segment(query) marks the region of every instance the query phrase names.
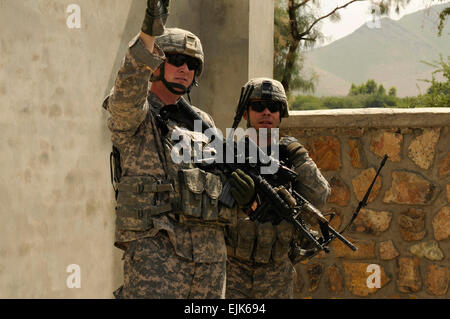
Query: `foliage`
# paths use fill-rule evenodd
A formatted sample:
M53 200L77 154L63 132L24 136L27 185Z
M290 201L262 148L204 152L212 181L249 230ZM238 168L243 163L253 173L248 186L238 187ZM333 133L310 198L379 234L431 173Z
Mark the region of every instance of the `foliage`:
M426 93L413 97L408 97L400 98L396 97L396 87L391 87L387 94L383 84L377 84L372 78L360 85L356 85L352 83L347 96L318 97L309 95L305 96L295 96L290 99L290 110L297 110L339 109L366 108L384 108L388 107L405 108L434 107L450 107L450 55L445 61L441 54L439 61L429 62L423 62L435 68L432 73L431 80L421 80L431 84ZM436 78L436 74L442 74L445 81L439 82Z
M382 84L378 85L373 79L369 79L367 82L357 86L353 83L352 84L348 95L357 95L366 94L371 95L375 94L380 95L386 95L386 90ZM392 86L389 90L389 96L396 96L396 88Z
M432 80L421 80L431 84L427 91L425 95L419 95L415 104L423 105L427 107L450 107L450 57L449 55L445 61L442 55L440 55L440 60L431 63L422 61L422 62L435 68L435 69L432 73ZM447 80L444 82L440 82L436 80L436 74L440 74L438 73L442 73L443 78Z
M395 98L396 92L396 88L392 86L389 90L389 94L390 95L386 94L386 90L382 84L377 84L374 79L370 79L366 82L358 86L352 83L348 96L356 96L360 95L364 96L361 106L366 108L373 107L394 107L398 104Z
M289 23L289 15L283 0L276 0L275 4L274 23L274 78L283 83L283 79L285 76L286 65L289 59L293 63L289 66L290 70L290 79L288 85L284 84L288 96L291 90L298 90L304 92L314 92L316 83L318 79L317 74L313 72L309 75L306 75L304 71L304 55L300 52L295 52L295 56L292 56L292 51L290 54L290 50L293 40L290 32ZM305 43L301 50L306 50L311 43Z
M395 87L391 87L389 90L388 95L394 97L396 96L397 92L397 91Z
M441 37L444 26L445 21L448 15L450 15L450 7L447 7L440 13L439 17L440 21L439 20L438 31L438 35Z
M353 109L358 108L391 107L409 107L401 99L385 95L373 95L361 94L359 95L340 96L318 97L309 95L305 96L296 96L291 98L290 103L290 110L308 110L331 109Z

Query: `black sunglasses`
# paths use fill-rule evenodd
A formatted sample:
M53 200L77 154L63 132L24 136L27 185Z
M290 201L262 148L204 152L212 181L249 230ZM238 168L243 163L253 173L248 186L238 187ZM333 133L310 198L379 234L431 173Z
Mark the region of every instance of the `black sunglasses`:
M189 70L196 70L198 69L200 65L200 61L197 59L193 57L187 55L181 54L166 54L167 60L169 64L176 66L174 67L179 67L185 64L186 63L188 67Z
M253 101L255 102L251 102L250 105L253 111L260 112L264 111L267 107L271 113L279 112L281 109L282 105L280 102L274 101Z

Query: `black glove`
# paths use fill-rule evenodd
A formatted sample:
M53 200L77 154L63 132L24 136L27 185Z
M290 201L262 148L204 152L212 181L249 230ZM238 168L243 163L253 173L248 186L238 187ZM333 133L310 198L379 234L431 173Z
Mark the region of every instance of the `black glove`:
M242 170L238 169L231 174L232 178L230 182L231 184L231 192L234 198L240 207L249 207L253 203L255 195L255 189L254 182L251 177L245 174Z
M141 30L145 33L151 36L156 36L164 34L166 20L167 20L169 8L169 0L147 0L147 7L144 20L142 26Z

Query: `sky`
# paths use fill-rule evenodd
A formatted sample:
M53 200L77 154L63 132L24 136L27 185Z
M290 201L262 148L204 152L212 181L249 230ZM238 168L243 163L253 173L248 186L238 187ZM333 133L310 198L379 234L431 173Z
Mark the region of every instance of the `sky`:
M322 26L321 30L327 39L320 46L328 44L351 33L357 29L362 25L366 23L370 26L375 26L380 21L374 21L371 15L369 14L370 10L370 5L369 1L362 1L353 3L344 9L340 9L341 18L341 22L335 23L330 22L330 19L326 19ZM430 7L430 4L435 5L437 4L450 3L450 0L446 0L441 2L428 0L411 0L407 7L401 8L399 16L394 12L390 17L391 19L396 20L400 19L402 16ZM327 13L333 10L336 6L344 4L349 0L324 0L321 5L322 13Z

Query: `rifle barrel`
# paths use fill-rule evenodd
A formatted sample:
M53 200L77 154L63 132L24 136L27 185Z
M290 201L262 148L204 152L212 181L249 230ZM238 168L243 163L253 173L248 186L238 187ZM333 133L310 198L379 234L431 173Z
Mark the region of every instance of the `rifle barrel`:
M329 227L329 231L336 237L340 240L351 249L354 251L358 250L357 249L357 247L355 246L349 241L344 237L337 231L330 226Z

